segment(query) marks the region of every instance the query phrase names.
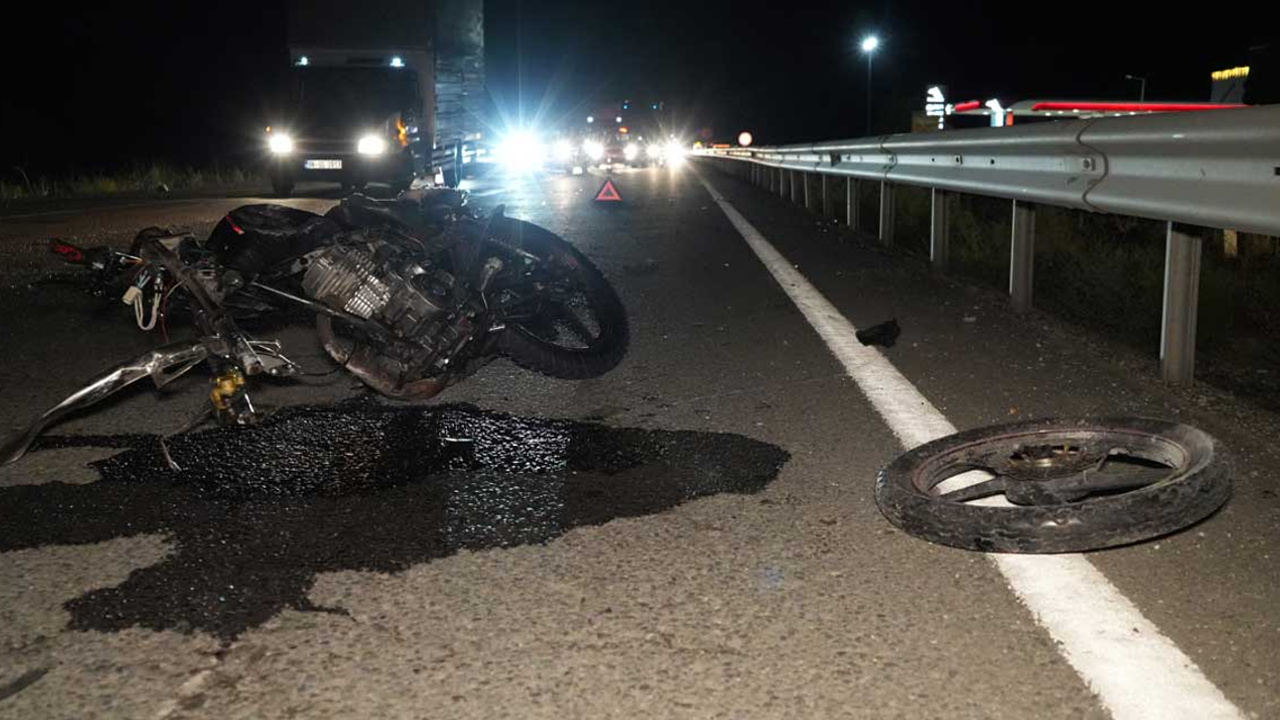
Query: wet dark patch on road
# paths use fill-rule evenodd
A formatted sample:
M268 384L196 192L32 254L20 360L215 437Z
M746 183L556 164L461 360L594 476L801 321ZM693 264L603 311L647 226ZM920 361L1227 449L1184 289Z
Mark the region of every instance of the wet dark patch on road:
M48 484L0 489L0 551L51 545L85 544L144 533L166 533L174 551L160 564L133 572L120 586L92 591L67 603L73 629L108 631L138 626L159 630L202 631L228 641L286 609L317 610L306 597L317 573L346 570L397 571L463 550L546 543L573 528L662 512L694 499L718 493L756 493L774 479L790 455L775 446L732 434L616 428L596 424L518 417L462 405L398 408L357 400L333 406L306 406L284 409L256 428L218 428L171 438L167 447L181 471L168 470L156 436L45 437L36 447L102 446L127 448L121 453L93 464L102 479L88 485Z
M7 684L0 685L0 702L21 692L41 679L50 671L51 667L42 667L30 670Z

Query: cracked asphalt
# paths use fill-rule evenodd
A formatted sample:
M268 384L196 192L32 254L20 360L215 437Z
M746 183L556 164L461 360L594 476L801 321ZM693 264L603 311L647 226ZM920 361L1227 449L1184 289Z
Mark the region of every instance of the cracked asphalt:
M259 387L258 403L282 408L275 438L186 435L173 449L197 460L202 481L176 482L155 471L153 435L174 430L203 401L204 378L187 377L159 392L142 385L49 431L58 437L0 475L0 718L611 717L1102 718L1106 712L984 555L931 545L897 531L880 516L872 496L876 471L901 451L891 433L687 168L628 171L613 178L625 202L610 208L591 204L600 176L476 181L472 201L548 227L583 248L617 287L632 316L633 349L615 372L576 383L539 377L499 360L423 407L369 405L358 382L339 374ZM1091 561L1243 711L1256 718L1280 717L1280 537L1278 415L1212 387L1169 388L1157 380L1155 360L1041 314L1014 315L1002 296L930 274L922 261L880 247L734 179L704 168L724 195L858 327L896 318L903 331L886 357L959 428L1044 416L1136 414L1188 421L1219 437L1236 459L1235 496L1219 514L1173 537L1089 555ZM124 246L141 227L165 224L205 234L226 211L250 198L208 198L161 203L86 204L0 218L0 335L4 343L2 432L11 432L97 370L151 346L123 307L44 281L57 268L40 243L48 237ZM397 475L376 464L357 473L320 462L335 447L382 457L415 437L434 438L431 422L490 428L512 451L489 466L426 443L398 467L434 466L438 473ZM561 465L516 470L524 431L562 438ZM328 365L307 326L281 332L287 352L311 371ZM264 445L310 449L313 463L291 476ZM322 212L336 197L319 189L288 204Z

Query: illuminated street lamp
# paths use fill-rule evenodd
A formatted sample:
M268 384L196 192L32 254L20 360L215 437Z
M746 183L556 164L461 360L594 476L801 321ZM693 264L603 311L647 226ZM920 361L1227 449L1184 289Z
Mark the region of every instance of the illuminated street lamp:
M868 35L861 41L860 46L862 52L866 55L867 61L867 70L866 131L867 135L871 135L872 107L872 56L879 46L879 40L877 36L873 35Z

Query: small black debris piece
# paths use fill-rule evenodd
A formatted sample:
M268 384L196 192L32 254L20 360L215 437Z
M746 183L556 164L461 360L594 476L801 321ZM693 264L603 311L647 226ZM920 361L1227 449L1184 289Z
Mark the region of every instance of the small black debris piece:
M895 318L855 332L855 336L863 346L876 345L886 347L892 347L900 335L901 329Z

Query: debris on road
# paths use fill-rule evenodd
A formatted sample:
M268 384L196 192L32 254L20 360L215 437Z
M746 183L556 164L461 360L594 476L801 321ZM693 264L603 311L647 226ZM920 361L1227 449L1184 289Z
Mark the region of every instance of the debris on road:
M983 552L1042 553L1080 552L1145 541L1187 528L1218 510L1231 496L1231 464L1216 440L1195 427L1161 420L1121 417L1065 420L1045 419L981 427L932 440L901 455L878 473L875 494L880 511L898 528L932 542Z
M899 337L901 330L895 318L886 321L864 329L856 331L855 336L862 345L867 346L876 345L886 347L893 347Z

